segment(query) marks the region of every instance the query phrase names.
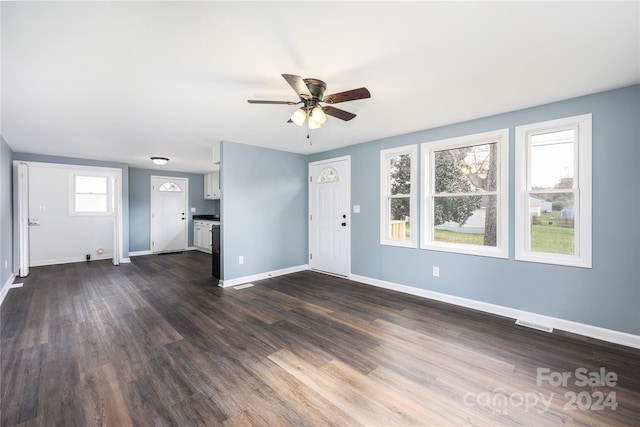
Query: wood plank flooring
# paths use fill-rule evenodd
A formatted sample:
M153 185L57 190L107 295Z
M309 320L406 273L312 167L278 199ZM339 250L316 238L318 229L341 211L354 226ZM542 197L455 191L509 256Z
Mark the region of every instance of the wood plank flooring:
M254 287L239 290L218 288L210 274L210 256L195 251L178 254L136 257L132 263L115 267L104 261L32 268L23 288L10 290L1 308L1 426L467 426L605 426L638 425L640 418L640 351L560 332L549 334L513 325L514 321L307 271L256 282ZM582 385L579 367L591 376L602 368L617 375L616 383ZM552 382L565 372L571 373L565 385ZM548 369L540 379L538 369Z

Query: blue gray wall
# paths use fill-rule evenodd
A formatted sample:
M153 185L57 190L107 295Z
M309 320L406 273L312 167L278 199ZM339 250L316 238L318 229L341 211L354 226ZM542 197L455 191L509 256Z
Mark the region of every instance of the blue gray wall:
M634 334L640 333L640 85L616 90L405 135L383 139L310 156L310 162L349 154L352 160L352 204L361 205L361 214L352 214L352 239L351 272L358 275L531 312ZM493 130L510 128L510 251L509 260L379 245L379 202L379 150L386 148L421 143ZM593 113L593 269L588 269L514 261L514 126L577 115ZM431 266L440 266L440 278L432 277Z
M221 204L223 261L223 279L227 280L307 264L308 242L307 214L308 210L307 182L308 156L224 141L222 147L222 163L221 176L222 198ZM238 264L238 256L244 256L244 264Z
M224 280L306 264L308 249L308 219L307 162L346 155L351 155L352 183L352 204L361 205L361 214L352 214L352 238L351 273L358 275L634 334L640 335L640 134L640 85L405 135L378 140L311 156L300 155L229 142L223 142L221 179L223 198L221 206L213 202L212 212L219 208L223 218ZM482 132L501 128L510 128L510 254L507 260L379 245L379 150ZM587 269L514 261L514 223L513 192L515 142L513 136L515 126L587 113L593 113L593 269ZM148 211L150 174L161 175L157 170L129 169L126 165L95 161L15 153L2 140L0 154L0 260L12 257L11 201L11 157L18 160L121 167L123 175L123 218L125 257L129 251L129 235L132 251L148 250ZM202 175L190 181L193 207L202 194ZM432 265L440 266L440 278L431 276ZM3 283L11 275L2 270ZM238 264L239 255L246 257L243 265ZM184 176L192 175L166 172L170 175ZM203 205L204 213L208 213L209 205Z
M129 256L129 169L128 165L122 163L108 162L96 160L63 157L25 153L14 153L14 160L33 162L53 163L75 165L103 167L117 169L121 169L122 179L122 211L123 216L122 220L123 224L123 252L122 256L125 258Z
M0 273L0 294L2 294L3 288L12 276L13 264L13 224L12 219L13 215L12 176L12 168L13 152L3 138L0 137Z
M144 251L150 251L150 231L151 175L189 178L189 188L188 203L190 208L195 207L196 213L189 212L189 229L188 245L193 246L193 215L219 213L219 200L204 200L204 174L185 173L163 170L155 170L130 168L129 173L129 223L130 227L129 242L131 252Z

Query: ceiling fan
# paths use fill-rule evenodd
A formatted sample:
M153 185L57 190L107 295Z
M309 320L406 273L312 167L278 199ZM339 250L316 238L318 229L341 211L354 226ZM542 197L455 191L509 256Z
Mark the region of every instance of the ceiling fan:
M353 119L357 115L330 105L321 105L323 104L333 104L361 99L370 98L370 92L364 87L328 95L325 96L324 93L327 87L325 82L314 78L303 78L299 76L290 74L282 74L282 76L293 89L299 97L299 101L247 100L252 104L278 104L295 105L302 104L301 108L295 111L288 122L292 122L300 126L302 126L307 118L307 122L309 129L318 129L326 120L328 115L332 116L345 121Z

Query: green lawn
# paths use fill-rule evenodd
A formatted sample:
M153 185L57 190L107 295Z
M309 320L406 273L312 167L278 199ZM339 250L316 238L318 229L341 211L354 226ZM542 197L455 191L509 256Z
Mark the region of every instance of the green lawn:
M484 236L481 234L474 234L455 232L443 230L435 230L435 241L442 242L457 243L479 245L484 245Z
M533 225L531 237L531 250L534 252L542 252L574 255L574 228L559 227L556 222L560 212L553 212L551 213L543 213L540 217L543 225ZM480 234L473 234L454 232L442 230L435 230L435 240L439 242L445 242L478 245L483 245L484 241L484 236ZM551 217L552 225L548 224Z
M574 229L545 224L545 225L532 225L531 242L531 250L534 252L543 252L574 255Z

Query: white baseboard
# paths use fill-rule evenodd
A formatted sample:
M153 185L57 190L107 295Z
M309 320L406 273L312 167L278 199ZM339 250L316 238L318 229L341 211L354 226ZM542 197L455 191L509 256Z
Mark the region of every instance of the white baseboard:
M304 264L306 265L301 265L278 270L256 274L242 277L234 279L224 280L220 280L218 286L225 288L227 287L231 287L246 283L269 278L293 273L301 271L308 270L309 268L308 264Z
M125 257L120 260L120 263L131 263L131 259L129 257Z
M0 306L1 306L4 300L10 289L22 287L22 283L13 283L14 279L15 279L15 275L12 273L6 282L5 282L0 290Z
M130 251L129 253L129 257L152 255L155 254L150 250L144 250L142 251ZM184 250L190 251L195 250L199 250L198 248L194 247L188 247Z
M560 330L617 344L640 349L640 336L581 323L547 316L502 306L436 292L357 275L350 275L349 279L366 284L397 291L451 304L514 319L518 319Z
M100 256L92 256L90 261L86 261L86 258L84 256L78 257L73 257L57 259L53 259L36 261L30 261L29 267L36 267L40 266L55 265L82 262L88 262L100 260L113 260L113 254L104 254Z
M129 253L129 257L142 256L146 255L150 255L153 253L149 250L144 250L146 251L130 251Z

